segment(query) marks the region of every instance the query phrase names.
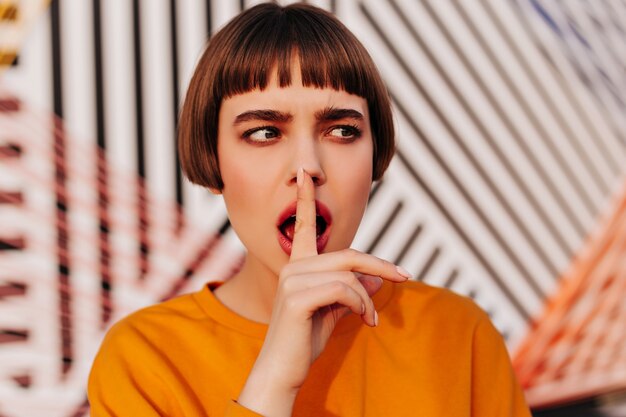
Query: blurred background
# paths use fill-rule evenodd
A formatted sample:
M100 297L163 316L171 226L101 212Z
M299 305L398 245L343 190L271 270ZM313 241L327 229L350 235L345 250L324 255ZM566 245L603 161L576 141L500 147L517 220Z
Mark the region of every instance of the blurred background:
M506 340L518 376L536 416L626 416L626 86L626 0L318 0L309 2L333 11L363 41L381 71L393 99L398 138L397 154L384 180L373 186L370 204L354 246L402 265L421 280L471 297L486 310ZM221 199L182 180L176 156L175 137L178 110L192 71L208 37L239 11L257 2L240 0L0 0L0 416L88 416L85 386L90 364L105 331L115 320L143 306L200 288L205 282L226 279L239 269L243 249L229 224Z

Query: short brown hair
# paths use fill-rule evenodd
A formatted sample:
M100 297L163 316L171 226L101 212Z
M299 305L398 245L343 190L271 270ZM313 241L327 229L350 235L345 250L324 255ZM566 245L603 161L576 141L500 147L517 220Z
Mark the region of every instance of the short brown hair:
M284 7L271 3L264 3L251 8L238 15L211 38L196 68L188 89L181 113L178 134L178 149L182 170L192 183L221 190L223 186L217 155L217 141L219 112L222 100L231 96L266 87L271 76L270 72L276 69L280 86L290 86L292 57L299 59L303 85L321 88L329 87L360 96L367 100L373 137L373 181L381 178L395 152L395 136L389 96L384 84L371 58L363 46L349 30L331 13L307 4L292 4Z

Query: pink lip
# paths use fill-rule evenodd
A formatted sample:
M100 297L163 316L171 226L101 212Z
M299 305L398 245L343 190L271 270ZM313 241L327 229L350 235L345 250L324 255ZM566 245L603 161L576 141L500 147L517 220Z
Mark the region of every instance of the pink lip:
M294 201L282 211L278 218L276 225L279 234L277 235L279 244L285 253L290 256L292 248L292 241L282 234L280 230L280 226L283 222L296 213L297 202ZM322 252L328 242L332 221L332 217L329 209L320 201L316 200L316 214L323 217L327 224L326 229L322 235L317 238L317 248L318 254Z

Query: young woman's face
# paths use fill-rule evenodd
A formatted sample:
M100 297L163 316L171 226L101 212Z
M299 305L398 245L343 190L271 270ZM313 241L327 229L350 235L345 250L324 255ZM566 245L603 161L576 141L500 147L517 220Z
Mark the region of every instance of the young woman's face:
M280 88L275 76L264 90L255 90L223 100L219 114L218 155L221 175L224 183L223 194L231 223L249 254L277 275L289 258L294 222L288 218L295 213L297 171L300 166L314 179L318 209L318 252L335 251L349 247L355 235L365 209L371 185L373 146L367 102L361 97L329 88L322 89L302 86L297 67L289 87Z

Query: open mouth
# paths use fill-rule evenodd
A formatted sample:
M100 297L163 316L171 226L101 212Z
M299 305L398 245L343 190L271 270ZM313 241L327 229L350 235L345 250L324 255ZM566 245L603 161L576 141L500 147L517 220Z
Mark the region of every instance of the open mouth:
M295 224L296 218L295 214L286 219L279 227L280 232L288 239L291 241L293 241L295 230ZM316 215L316 238L321 237L326 230L328 225L327 221L320 215Z
M296 211L297 202L293 202L280 215L277 223L278 235L278 240L281 248L290 256L295 233ZM329 209L322 203L316 200L316 240L318 253L322 252L328 241L332 219Z

